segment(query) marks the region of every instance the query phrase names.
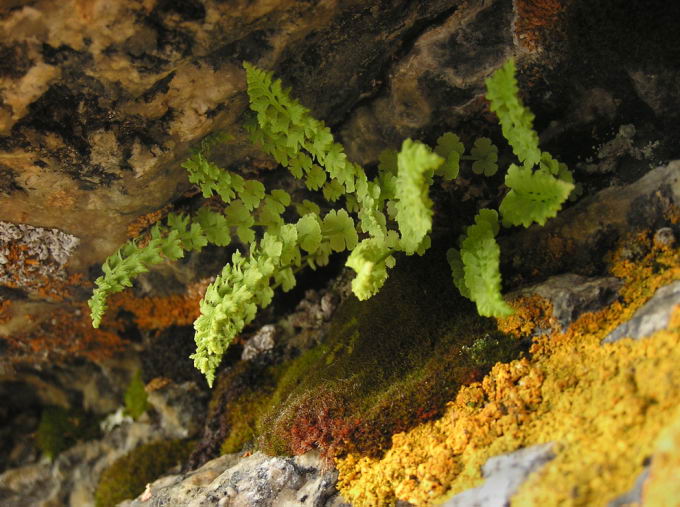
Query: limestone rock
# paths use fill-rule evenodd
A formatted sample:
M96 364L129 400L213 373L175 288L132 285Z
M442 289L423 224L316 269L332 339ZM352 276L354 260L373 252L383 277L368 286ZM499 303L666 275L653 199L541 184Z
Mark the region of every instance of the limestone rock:
M199 389L195 382L185 382L180 384L170 383L148 393L148 402L158 414L164 433L172 438L194 438L202 428L204 411L207 397L205 392Z
M568 273L552 277L538 285L526 288L509 295L510 299L516 296L535 294L550 301L553 308L553 316L564 329L583 313L600 309L612 302L615 298L621 285L620 281L613 277L603 278L589 278L574 274Z
M22 507L28 505L47 507L53 505L94 505L94 493L101 472L114 461L139 445L162 438L163 435L159 428L147 423L136 423L120 425L100 440L79 443L60 454L54 462L45 459L38 462L9 470L0 475L0 504L9 507Z
M674 309L680 302L680 281L676 281L656 291L654 295L645 305L638 309L630 320L622 324L615 329L606 337L602 341L602 343L612 343L626 337L640 339L650 335L659 330L664 329L668 326L671 315Z
M225 455L210 461L197 470L184 474L166 476L149 485L146 492L135 500L123 503L124 507L136 507L168 505L207 506L213 505L243 507L256 505L265 507L302 505L338 507L349 504L344 503L335 490L337 472L331 471L318 455L310 453L292 458L270 457L258 452L250 456L241 458L234 454Z
M510 505L510 498L528 476L539 469L546 463L553 459L552 444L548 443L523 449L507 454L491 458L484 464L482 468L485 481L483 485L456 495L442 505L448 507L506 507Z

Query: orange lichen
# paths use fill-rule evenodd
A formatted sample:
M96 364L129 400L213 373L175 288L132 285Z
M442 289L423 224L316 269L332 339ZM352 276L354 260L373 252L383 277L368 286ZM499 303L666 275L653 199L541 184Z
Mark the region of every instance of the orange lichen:
M3 286L19 289L29 292L41 299L53 302L65 301L72 298L75 287L82 287L85 283L81 274L75 274L67 276L53 260L41 260L31 255L29 247L19 242L12 241L5 244L5 253L8 262L3 265L8 267L0 271L0 276L3 276Z
M110 297L108 315L115 315L117 309L123 309L132 313L135 324L141 329L149 330L154 329L163 329L173 325L191 325L200 313L199 303L211 279L205 279L189 286L185 293L161 297L140 298L133 295L132 291L125 291Z
M63 362L75 356L82 357L95 361L104 359L123 349L129 343L121 337L125 325L118 318L118 310L125 310L130 313L136 326L143 330L161 330L173 325L190 325L199 314L199 302L210 280L202 280L189 286L185 293L162 297L146 298L135 297L129 289L110 298L109 309L99 329L94 329L91 324L89 308L85 302L67 303L76 286L88 286L82 279L82 275L76 274L63 281L48 280L40 290L44 292L45 298L54 302L61 301L51 313L42 316L36 326L28 332L3 337L9 346L8 356L13 363L29 362L38 363L46 361ZM10 310L9 302L3 302L0 308L0 322L14 317Z
M514 3L516 15L514 26L515 34L517 38L527 49L534 50L541 46L541 42L544 38L547 30L555 30L559 23L560 15L565 9L570 0L516 0Z
M131 222L127 228L127 237L131 239L139 237L140 235L152 225L166 216L172 208L171 204L164 207L151 213L149 213L141 216Z
M61 305L38 324L36 328L27 333L21 333L13 334L5 338L9 348L7 355L13 363L27 362L38 363L46 361L55 362L62 362L77 357L83 357L95 361L107 358L117 351L122 350L126 343L118 334L121 329L93 329L89 320L86 303L79 303L70 305Z
M145 386L145 392L150 393L159 390L172 383L172 379L165 377L153 377Z
M611 271L624 279L620 300L601 311L583 315L563 333L557 331L536 338L531 350L532 357L496 365L483 381L461 389L442 418L394 436L392 446L381 459L352 454L336 461L340 472L339 485L342 495L356 505L381 505L401 499L418 504L429 504L479 484L481 467L489 457L526 446L552 441L556 443L557 457L526 482L513 499L513 505L603 504L630 489L643 468L643 459L653 454L659 432L673 420L680 398L680 312L678 306L667 329L639 341L627 339L601 346L601 340L620 323L626 320L651 297L656 289L680 278L680 250L652 248L644 258L634 263L624 260L623 249L615 255ZM517 322L500 321L508 331L532 329ZM524 314L530 317L536 315L533 302ZM648 235L637 240L648 241Z
M546 330L557 330L558 324L553 315L552 304L548 300L536 295L522 296L509 302L515 313L507 318L499 321L498 326L499 330L517 337L532 335L537 329Z
M92 284L85 279L83 275L79 273L75 273L63 279L44 277L37 288L35 294L40 299L53 302L58 302L67 301L73 299L76 288L89 288Z
M10 300L0 300L0 324L7 322L11 319L12 315L12 309L11 311L12 303Z

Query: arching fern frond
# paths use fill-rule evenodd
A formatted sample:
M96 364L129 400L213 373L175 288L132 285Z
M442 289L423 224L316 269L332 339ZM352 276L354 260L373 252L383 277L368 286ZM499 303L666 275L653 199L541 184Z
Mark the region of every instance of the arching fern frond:
M147 272L152 265L181 258L186 250L200 250L208 243L201 226L197 223L191 223L188 217L184 215L170 214L166 220L166 225L155 224L151 230L151 239L145 244L132 240L124 245L106 260L102 268L104 274L95 280L96 287L88 303L91 310L91 316L93 325L96 329L100 324L107 307L106 301L109 296L131 286L132 280L141 274Z

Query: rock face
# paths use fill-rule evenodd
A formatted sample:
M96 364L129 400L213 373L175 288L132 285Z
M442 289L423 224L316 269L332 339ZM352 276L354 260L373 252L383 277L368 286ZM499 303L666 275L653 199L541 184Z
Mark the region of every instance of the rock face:
M73 268L84 268L103 259L125 239L127 225L138 216L156 210L188 189L184 173L177 163L192 142L219 128L232 128L245 108L242 60L251 60L265 67L284 69L296 91L323 117L342 118L362 94L372 94L383 69L417 31L442 15L459 9L448 2L386 2L367 7L363 2L296 2L285 0L229 3L192 1L179 3L167 1L83 2L73 0L53 9L48 2L2 7L0 23L3 62L0 74L0 164L3 199L0 203L0 216L8 222L58 228L81 239L81 248L71 262ZM331 87L340 93L321 95ZM336 83L347 83L338 90Z

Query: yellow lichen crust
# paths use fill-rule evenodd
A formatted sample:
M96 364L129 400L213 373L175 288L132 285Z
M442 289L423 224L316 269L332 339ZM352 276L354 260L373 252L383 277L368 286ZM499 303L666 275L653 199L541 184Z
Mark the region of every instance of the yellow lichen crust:
M344 497L355 505L385 505L400 499L420 505L435 503L481 483L481 467L489 457L535 444L555 442L556 457L526 481L513 498L513 505L602 505L631 489L644 467L644 461L660 447L679 446L677 429L657 442L660 432L678 417L676 410L680 403L680 307L676 308L668 328L642 340L625 339L611 344L600 345L602 339L619 324L627 319L654 294L656 289L680 278L680 251L653 247L647 237L637 238L650 253L644 259L633 262L624 260L625 255L613 255L611 272L625 281L619 300L603 310L583 315L565 332L556 332L536 338L531 350L531 359L523 358L507 364L497 364L481 382L462 388L441 418L393 436L391 447L381 459L352 454L336 460L340 473L339 487ZM677 469L667 452L668 466L660 464L656 473L660 485L666 475ZM498 323L508 332L531 329L515 320ZM647 495L666 494L665 488L649 486ZM522 315L542 317L543 311L527 309Z
M643 496L644 505L658 506L669 505L677 505L680 498L680 482L678 478L680 474L680 410L676 410L673 423L662 432L656 443L654 459L651 466L649 478L644 485Z

